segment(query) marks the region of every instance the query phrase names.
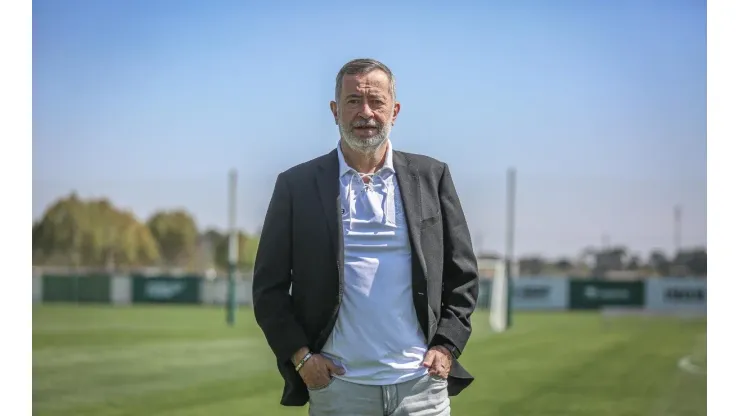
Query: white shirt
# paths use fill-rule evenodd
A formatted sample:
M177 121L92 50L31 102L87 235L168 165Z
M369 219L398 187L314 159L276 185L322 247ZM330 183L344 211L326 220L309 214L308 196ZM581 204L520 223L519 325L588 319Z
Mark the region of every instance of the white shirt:
M389 140L384 166L375 173L367 185L363 184L360 174L346 164L340 145L338 147L340 192L344 250L344 293L336 324L322 352L342 364L347 372L337 378L361 384L382 385L403 382L426 374L427 369L421 366L427 348L413 305L411 279L411 250L402 202L393 167L392 147Z

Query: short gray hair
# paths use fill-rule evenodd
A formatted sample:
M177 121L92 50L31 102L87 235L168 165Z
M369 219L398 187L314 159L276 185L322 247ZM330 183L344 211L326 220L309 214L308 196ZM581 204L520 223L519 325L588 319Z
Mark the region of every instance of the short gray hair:
M389 68L384 64L376 60L368 58L362 58L360 59L355 59L347 63L341 68L336 77L335 96L335 101L339 104L344 75L366 74L376 70L381 70L389 77L391 99L395 101L396 96L395 77Z

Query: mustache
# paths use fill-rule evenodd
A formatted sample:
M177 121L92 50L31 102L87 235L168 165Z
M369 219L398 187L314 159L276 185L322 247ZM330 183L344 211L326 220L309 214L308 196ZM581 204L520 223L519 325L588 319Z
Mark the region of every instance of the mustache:
M382 127L382 123L380 123L376 121L371 119L369 120L362 119L360 120L354 121L351 125L351 127Z

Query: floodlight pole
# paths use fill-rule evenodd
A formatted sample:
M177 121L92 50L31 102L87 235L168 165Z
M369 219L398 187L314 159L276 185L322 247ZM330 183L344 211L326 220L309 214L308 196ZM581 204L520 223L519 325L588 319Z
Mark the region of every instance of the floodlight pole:
M238 234L236 224L236 204L237 174L236 170L231 170L229 176L229 226L228 257L228 276L227 299L227 324L232 327L235 322L236 299L235 298L235 277L238 258Z

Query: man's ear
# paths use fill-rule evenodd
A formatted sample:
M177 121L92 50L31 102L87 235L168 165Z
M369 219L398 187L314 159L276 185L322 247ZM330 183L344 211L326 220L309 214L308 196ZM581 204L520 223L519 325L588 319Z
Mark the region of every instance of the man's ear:
M392 120L392 122L394 125L397 117L400 112L401 106L399 102L395 102L393 109Z
M335 124L339 125L338 109L337 104L335 101L331 101L330 104L330 109L333 115L335 122Z

